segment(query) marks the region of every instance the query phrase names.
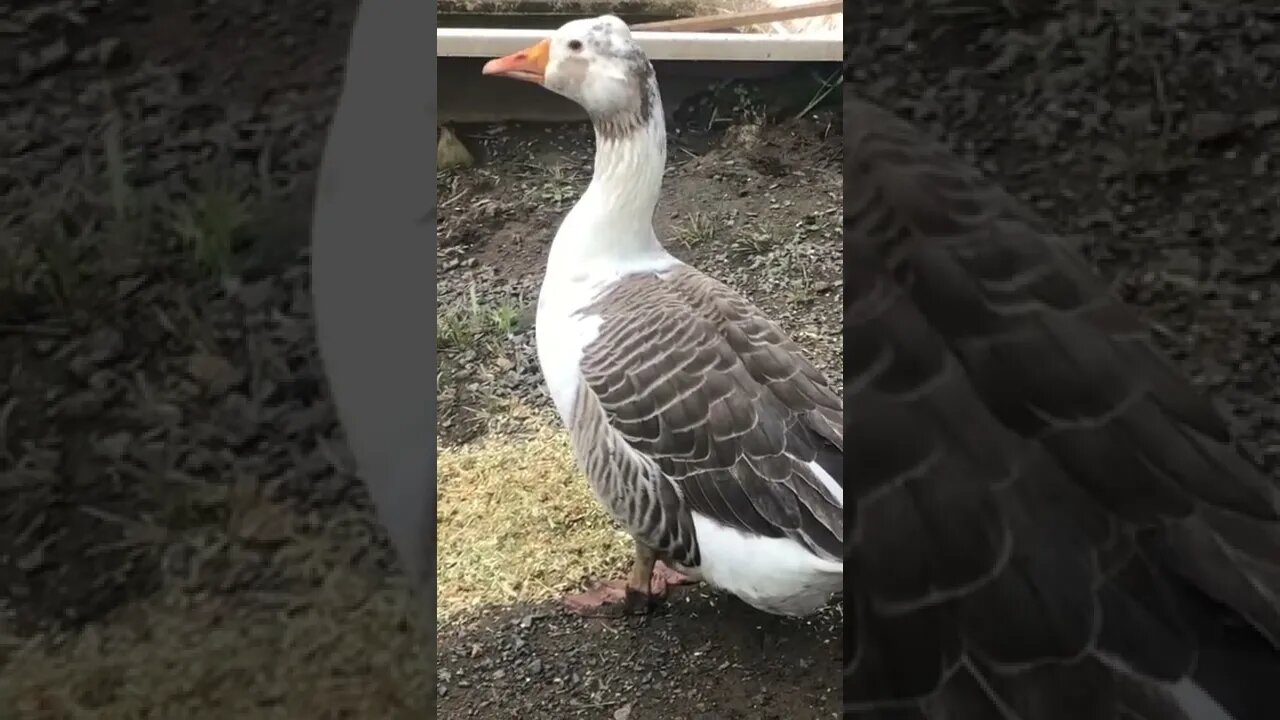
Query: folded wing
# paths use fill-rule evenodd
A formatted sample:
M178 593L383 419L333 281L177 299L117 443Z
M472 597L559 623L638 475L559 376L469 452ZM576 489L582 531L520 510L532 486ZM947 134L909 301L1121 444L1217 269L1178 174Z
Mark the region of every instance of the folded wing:
M753 535L791 538L816 555L834 560L841 558L843 532L842 417L840 399L780 329L730 288L683 265L667 274L639 273L623 278L582 313L599 317L599 334L585 350L581 365L583 383L575 409L575 433L590 433L596 440L574 444L593 449L584 461L605 504L627 520L628 530L684 563L697 565L697 549L687 514L692 511Z
M1085 261L1010 196L899 119L852 96L845 88L845 385L848 473L853 482L846 539L846 640L848 717L1054 719L1183 718L1205 694L1240 720L1280 716L1280 694L1241 690L1243 675L1205 670L1210 659L1280 681L1280 500L1276 483L1238 455L1225 424L1206 400L1158 354L1138 317L1110 296Z

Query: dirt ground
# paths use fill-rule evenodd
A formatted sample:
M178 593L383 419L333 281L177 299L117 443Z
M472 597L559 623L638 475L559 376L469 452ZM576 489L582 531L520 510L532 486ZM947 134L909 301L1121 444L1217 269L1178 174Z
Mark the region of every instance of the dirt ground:
M1274 473L1280 472L1280 153L1280 7L1268 2L1219 3L1190 0L1167 2L1020 0L1008 4L1020 14L961 11L945 16L900 10L850 14L851 82L858 91L940 137L1073 237L1118 294L1145 314L1159 343L1216 402L1240 433L1245 451Z
M312 343L306 256L313 179L329 114L336 99L355 1L230 2L190 5L108 1L87 3L24 2L0 9L0 227L0 718L16 719L421 717L430 686L407 623L407 598L343 448Z

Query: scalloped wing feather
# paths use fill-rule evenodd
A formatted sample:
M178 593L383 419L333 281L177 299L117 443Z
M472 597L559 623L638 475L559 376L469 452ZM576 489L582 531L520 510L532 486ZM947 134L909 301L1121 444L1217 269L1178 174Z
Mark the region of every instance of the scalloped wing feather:
M1139 318L1109 295L1084 260L1006 193L896 117L854 97L845 87L845 405L852 497L845 553L852 570L845 594L847 717L940 720L1176 719L1231 707L1237 720L1280 717L1280 695L1238 690L1242 682L1206 669L1205 657L1227 662L1247 654L1272 689L1280 677L1280 497L1276 483L1240 457L1220 416L1154 349Z

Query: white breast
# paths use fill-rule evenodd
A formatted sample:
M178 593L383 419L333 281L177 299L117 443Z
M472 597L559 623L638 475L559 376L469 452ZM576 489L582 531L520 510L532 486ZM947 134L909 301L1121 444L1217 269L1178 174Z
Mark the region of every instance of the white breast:
M596 293L589 278L583 277L581 282L575 282L568 286L544 282L540 292L535 322L535 341L539 364L551 398L564 424L569 424L580 378L579 364L585 347L597 337L601 321L598 316L577 314Z

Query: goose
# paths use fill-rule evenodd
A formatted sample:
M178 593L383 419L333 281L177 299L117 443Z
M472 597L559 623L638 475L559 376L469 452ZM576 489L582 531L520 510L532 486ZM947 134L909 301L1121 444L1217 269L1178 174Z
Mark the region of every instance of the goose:
M667 155L664 116L653 68L622 19L609 15L571 21L528 49L487 62L482 73L536 83L581 105L593 122L596 144L592 180L554 234L534 317L537 357L552 401L567 430L574 456L601 505L634 540L634 558L629 576L563 599L572 611L589 615L645 614L662 601L671 585L702 581L738 597L755 608L778 615L807 616L826 606L843 581L842 399L779 326L733 289L673 257L657 238L652 224Z
M844 559L855 568L844 596L845 717L914 720L1273 720L1280 717L1280 487L1239 453L1220 414L1156 351L1140 318L1114 298L1086 261L1034 214L935 141L884 109L862 100L846 84L843 97L845 424L850 440L846 471L854 481Z

